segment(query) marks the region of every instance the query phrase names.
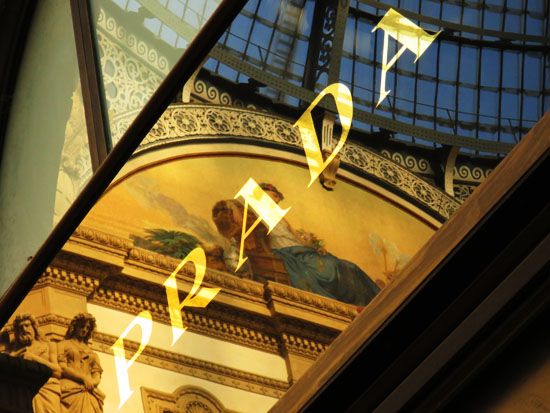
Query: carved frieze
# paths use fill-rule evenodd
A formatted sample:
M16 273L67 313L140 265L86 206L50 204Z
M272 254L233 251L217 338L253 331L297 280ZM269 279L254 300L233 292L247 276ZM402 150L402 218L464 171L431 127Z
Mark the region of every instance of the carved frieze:
M199 333L255 348L273 353L278 353L279 345L277 337L267 332L270 324L266 323L261 324L255 328L251 326L237 322L227 308L223 315L227 320L213 318L210 313L206 315L192 310L183 312L184 322L189 330ZM99 288L89 301L109 308L125 311L132 314L136 314L144 310L150 310L155 320L167 324L171 323L166 305L148 300L128 294Z
M174 104L169 107L142 142L136 153L176 142L181 143L199 137L205 140L231 136L249 143L267 141L282 145L301 148L301 140L298 129L289 121L263 112L221 106L203 105L180 105ZM352 142L347 142L340 154L341 164L355 168L388 184L392 187L416 200L445 219L449 218L459 206L459 202L392 160L376 154L368 149Z
M250 103L246 103L239 99L233 97L228 93L224 91L202 79L197 79L193 84L192 96L196 100L213 104L247 108L250 109L256 109L256 106Z
M466 181L480 183L486 179L493 170L490 168L483 168L476 166L462 165L458 165L454 169L454 174L455 180Z
M184 386L177 389L172 393L167 393L152 389L146 388L142 388L141 390L145 413L156 413L160 412L167 413L175 412L196 413L234 413L226 409L220 401L206 390L193 386Z
M150 346L147 346L140 356L139 362L152 366L211 381L224 385L272 397L280 398L289 387L287 382L247 372L173 352ZM92 350L112 355L111 347L117 339L114 335L94 331L90 345ZM37 317L38 324L42 326L51 324L65 328L69 326L71 319L53 313ZM125 349L130 353L136 352L140 344L131 340L125 340ZM57 341L63 337L53 337ZM11 326L6 330L11 331Z
M434 171L432 169L428 160L424 158L398 152L392 152L387 149L382 149L380 152L382 156L406 168L410 171L414 173L422 175L426 174L429 175L433 175Z
M48 267L44 273L37 282L33 288L39 288L45 286L51 286L77 292L88 297L99 285L99 281L97 279L81 274L59 268L52 267Z
M112 17L107 15L104 10L100 10L96 24L96 31L102 70L102 76L107 99L109 104L109 112L111 135L113 142L118 141L138 111L147 101L169 71L170 64L167 58L159 53L156 48L152 47L128 31Z

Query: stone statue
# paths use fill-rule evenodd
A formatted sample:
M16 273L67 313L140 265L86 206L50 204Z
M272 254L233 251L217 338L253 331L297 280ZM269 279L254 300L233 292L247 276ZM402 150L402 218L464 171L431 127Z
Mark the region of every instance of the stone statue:
M97 354L89 347L88 343L96 326L95 319L90 313L80 313L73 318L65 335L65 339L59 342L57 348L59 364L61 368L61 401L64 413L103 413L103 402L105 395L96 387L100 384L102 370Z
M55 344L51 342L44 340L38 330L37 322L31 314L20 314L15 319L13 325L15 340L9 354L12 356L21 357L25 359L35 361L43 364L50 368L53 372L52 377L41 387L39 391L33 399L32 404L34 413L58 413L61 411L59 378L61 374L61 370L57 362L57 353Z

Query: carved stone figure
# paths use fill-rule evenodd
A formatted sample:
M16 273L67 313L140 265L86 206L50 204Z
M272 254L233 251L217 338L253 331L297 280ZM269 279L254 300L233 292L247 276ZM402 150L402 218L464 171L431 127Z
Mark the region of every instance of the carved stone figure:
M55 344L45 340L39 332L37 323L33 316L29 314L20 314L15 319L13 325L15 340L10 355L38 362L43 364L50 368L53 372L52 376L40 389L34 398L32 404L34 413L59 413L61 410L60 397L60 386L59 379L61 372L59 365L57 363L57 353Z
M59 364L61 368L61 401L64 413L103 413L103 402L105 395L96 387L100 384L102 369L97 354L89 347L88 343L96 327L95 319L90 313L79 313L72 319L65 336L65 340L59 342L57 347Z

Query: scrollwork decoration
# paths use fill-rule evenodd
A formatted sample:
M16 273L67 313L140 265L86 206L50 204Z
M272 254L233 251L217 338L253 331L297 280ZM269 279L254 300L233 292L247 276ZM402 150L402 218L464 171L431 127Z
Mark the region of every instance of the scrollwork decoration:
M455 198L459 200L461 202L463 202L472 194L476 187L471 185L457 184L454 185L454 190Z
M301 149L301 141L298 130L291 122L267 113L225 106L172 104L166 111L143 141L136 153L157 147L169 142L181 142L199 136L205 139L212 139L218 136L233 136L237 138L260 141L269 141ZM446 219L458 208L459 202L385 156L379 156L362 146L348 141L340 153L342 163L350 165L378 178L414 198Z
M391 160L400 165L405 167L412 172L423 174L434 174L427 159L423 158L418 158L412 155L407 154L405 155L401 153L397 152L393 152L393 153L386 149L384 149L379 153L386 158Z
M467 165L461 165L454 168L454 173L455 179L466 181L477 182L481 182L487 178L492 171L493 170L489 168L484 170L480 167L476 166L477 167L471 167Z
M215 86L208 84L203 79L196 79L193 85L193 89L192 93L196 99L214 104L256 109L254 105L250 104L246 104L241 100L237 99L233 99L229 93L220 90Z
M111 130L111 137L114 143L120 138L137 113L149 99L168 72L170 67L168 60L157 52L155 48L148 45L131 34L114 19L101 10L97 22L97 34L104 87L108 106Z

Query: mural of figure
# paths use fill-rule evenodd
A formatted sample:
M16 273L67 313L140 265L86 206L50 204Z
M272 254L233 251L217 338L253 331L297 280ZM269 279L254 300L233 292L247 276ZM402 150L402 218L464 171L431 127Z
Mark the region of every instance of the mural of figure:
M360 306L368 304L380 290L370 277L355 264L349 261L338 258L328 252L323 248L321 243L313 234L294 230L286 220L282 219L277 225L266 237L273 255L281 259L288 274L292 286L324 296ZM238 219L235 214L230 215L237 221L229 225L227 221L227 214L220 218L218 203L214 208L214 220L220 232L227 237L240 237L242 226L242 213ZM283 196L273 184L263 183L259 186L277 203L283 200ZM237 203L237 200L219 201L226 203ZM246 222L253 222L254 218L249 217Z
M61 371L57 361L56 344L46 341L39 332L37 322L31 314L24 313L17 316L14 321L13 325L15 340L14 345L9 354L13 356L20 357L41 363L49 367L53 372L52 377L41 387L39 391L33 399L32 404L34 413L58 413L61 411L59 378Z
M65 340L58 342L58 358L61 369L61 400L64 413L103 413L103 402L105 395L96 387L100 384L102 370L97 354L89 347L88 343L96 326L95 319L90 313L80 313L73 318L66 333Z

